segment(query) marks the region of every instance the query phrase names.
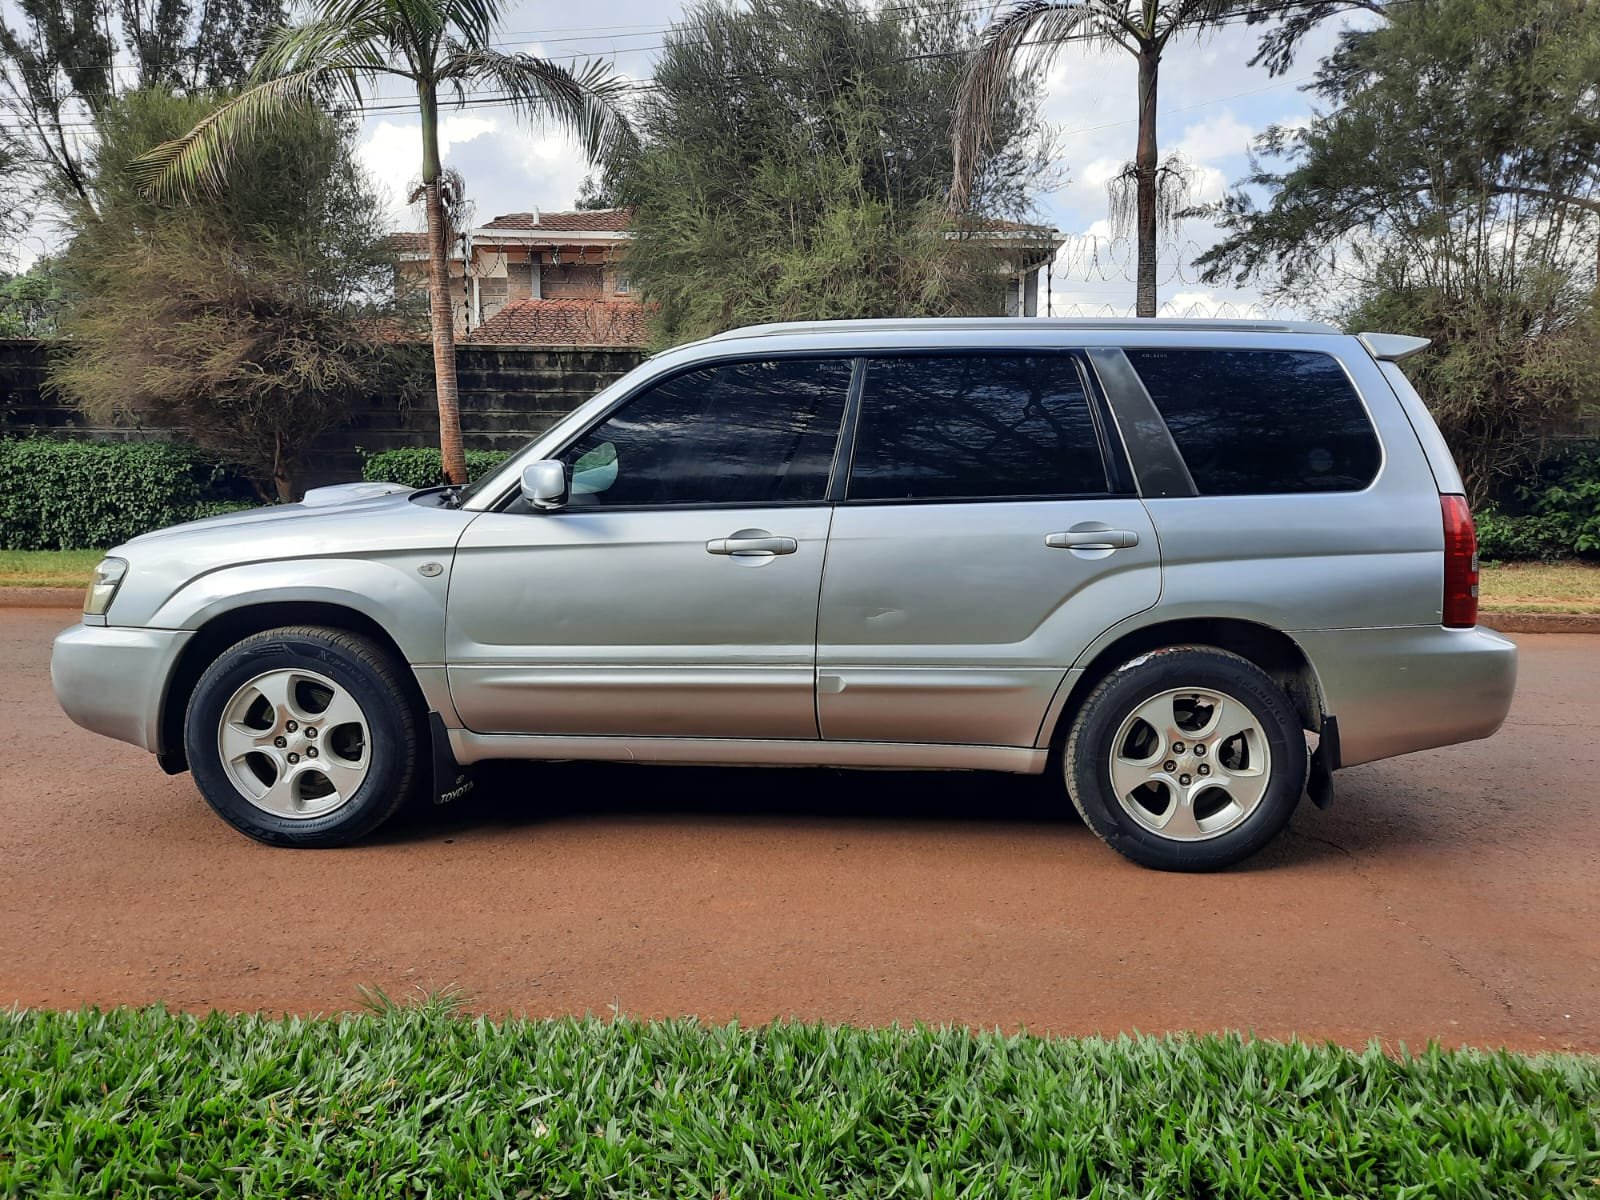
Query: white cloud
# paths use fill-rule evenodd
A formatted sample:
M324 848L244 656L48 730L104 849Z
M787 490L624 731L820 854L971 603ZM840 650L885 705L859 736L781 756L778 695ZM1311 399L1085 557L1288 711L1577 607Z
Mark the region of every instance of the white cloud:
M1231 111L1226 110L1185 127L1173 149L1188 159L1198 162L1246 154L1251 140L1257 131L1237 119Z

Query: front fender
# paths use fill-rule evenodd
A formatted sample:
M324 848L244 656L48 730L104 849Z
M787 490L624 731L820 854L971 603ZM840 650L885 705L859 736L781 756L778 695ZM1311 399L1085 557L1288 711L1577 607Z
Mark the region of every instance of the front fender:
M218 569L189 581L166 599L145 624L155 628L196 630L220 615L266 603L318 602L350 608L372 619L391 636L411 666L441 664L444 657L445 606L449 574L448 568L428 577L418 570L425 564L446 565L437 550L393 554L382 560L342 558L265 561Z

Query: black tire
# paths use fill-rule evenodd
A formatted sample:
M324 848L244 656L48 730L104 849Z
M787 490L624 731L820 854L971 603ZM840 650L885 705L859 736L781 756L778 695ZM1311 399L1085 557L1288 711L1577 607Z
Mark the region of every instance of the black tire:
M188 703L184 729L186 753L197 787L212 808L235 829L258 841L276 846L315 848L346 845L371 833L394 815L412 794L420 764L420 718L400 672L405 669L369 639L333 628L298 626L269 630L244 639L221 654L202 675ZM320 816L283 816L257 805L236 784L223 764L218 734L227 708L240 689L268 672L310 670L343 688L360 708L367 732L360 740L366 775L350 796ZM325 763L333 747L323 750Z
M1301 720L1289 699L1264 671L1242 657L1212 647L1176 646L1141 655L1111 673L1093 689L1077 713L1062 757L1066 784L1075 807L1091 830L1112 848L1135 863L1155 869L1192 872L1212 871L1235 865L1263 847L1287 825L1305 788L1308 760ZM1125 810L1111 782L1111 761L1116 738L1136 709L1166 692L1186 688L1216 691L1243 705L1259 724L1270 753L1266 786L1254 808L1214 834L1201 834L1204 840L1177 840L1153 830ZM1127 738L1150 737L1155 731L1136 722ZM1175 805L1176 794L1157 790L1153 795ZM1196 815L1205 794L1196 797Z

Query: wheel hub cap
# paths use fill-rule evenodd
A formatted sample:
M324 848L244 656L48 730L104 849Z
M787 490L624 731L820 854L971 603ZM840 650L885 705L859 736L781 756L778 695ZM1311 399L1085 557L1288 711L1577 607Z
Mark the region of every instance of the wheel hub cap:
M281 817L304 819L327 815L349 801L366 779L371 763L370 730L364 712L346 689L320 673L299 669L280 669L261 674L242 685L225 706L218 730L218 746L222 765L233 785L256 807Z
M1218 836L1241 824L1259 805L1270 782L1270 753L1264 728L1245 705L1227 694L1211 689L1170 689L1143 702L1124 720L1115 737L1109 763L1112 786L1122 810L1150 832L1176 841L1198 841Z

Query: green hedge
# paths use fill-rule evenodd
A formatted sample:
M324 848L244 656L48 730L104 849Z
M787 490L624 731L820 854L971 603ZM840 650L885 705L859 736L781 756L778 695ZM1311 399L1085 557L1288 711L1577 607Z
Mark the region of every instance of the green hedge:
M99 443L40 439L0 440L0 548L26 550L96 549L109 547L151 530L250 505L236 498L237 487L229 471L187 447L163 443Z
M1499 504L1484 511L1477 517L1480 556L1487 560L1552 560L1572 558L1600 558L1600 445L1584 445L1541 465L1529 478L1509 489Z
M365 480L396 483L415 488L433 487L445 482L438 448L403 448L365 454L362 473ZM467 450L465 454L469 477L475 479L494 469L509 457L509 452L499 451Z

